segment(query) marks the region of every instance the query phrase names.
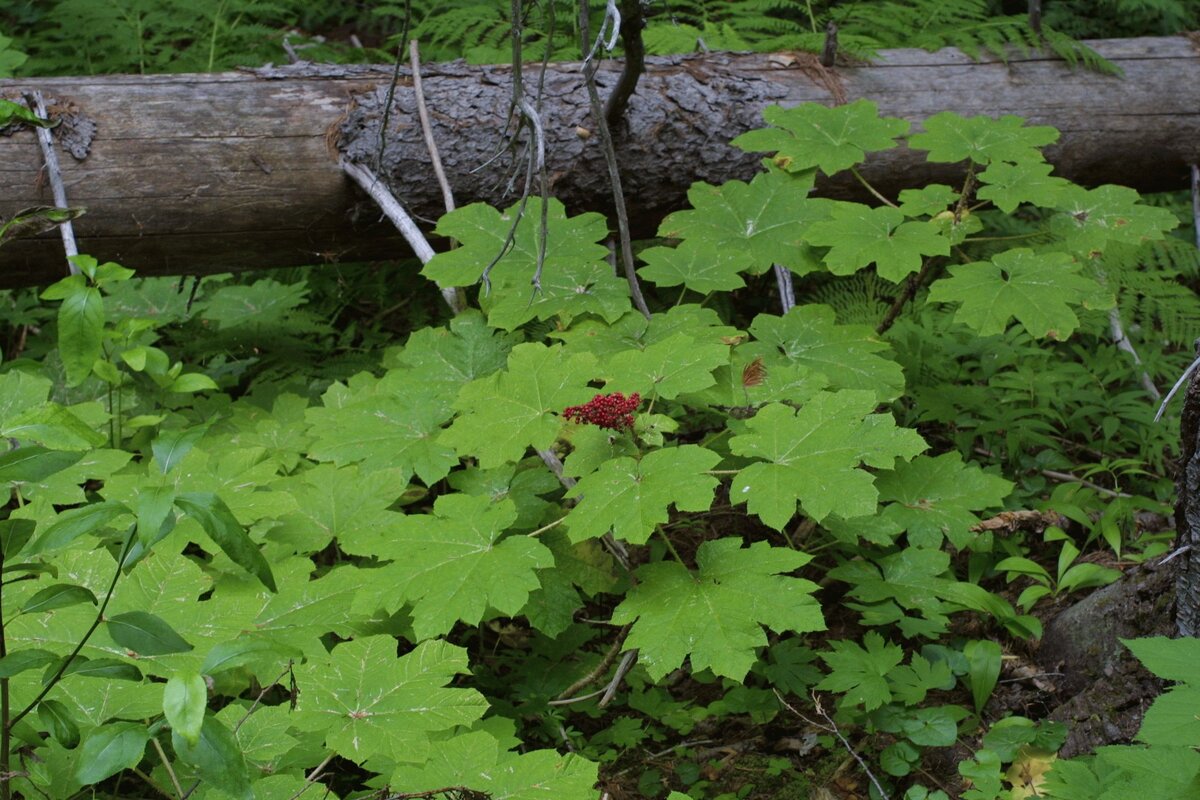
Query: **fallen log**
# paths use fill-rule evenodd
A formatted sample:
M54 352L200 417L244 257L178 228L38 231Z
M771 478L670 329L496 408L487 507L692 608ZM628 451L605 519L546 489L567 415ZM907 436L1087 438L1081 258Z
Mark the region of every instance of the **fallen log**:
M216 74L0 80L0 96L12 98L34 88L97 128L86 159L63 158L67 197L88 212L74 224L82 251L135 268L143 274L193 274L338 261L374 260L409 255L406 245L337 168L338 147L354 160L373 161L391 67L303 65ZM651 59L615 136L636 236L651 236L663 214L680 207L693 180L715 183L752 176L759 158L727 146L732 136L759 125L764 106L870 98L887 114L918 122L943 109L966 115L1013 113L1061 129L1062 138L1046 152L1059 174L1085 184L1119 183L1150 191L1185 187L1189 164L1200 160L1200 48L1184 36L1092 42L1094 48L1124 70L1125 78L1097 74L1038 53L974 62L959 51L885 50L876 63L824 69L806 54L712 54ZM481 200L500 205L511 202L509 157L496 158L509 105L510 69L452 63L425 67L422 77L444 163L460 204ZM554 193L573 211L607 211L610 195L577 64L556 64L548 73L543 113ZM416 117L410 75L402 69L382 163L396 194L419 219L436 220L443 208ZM32 131L0 137L0 218L50 201ZM0 286L41 284L63 275L62 253L55 233L0 248ZM886 194L959 175L954 165L930 165L903 147L873 156L862 172ZM861 187L844 177L819 186L829 196L861 197ZM619 64L608 63L597 76L603 93L616 82Z

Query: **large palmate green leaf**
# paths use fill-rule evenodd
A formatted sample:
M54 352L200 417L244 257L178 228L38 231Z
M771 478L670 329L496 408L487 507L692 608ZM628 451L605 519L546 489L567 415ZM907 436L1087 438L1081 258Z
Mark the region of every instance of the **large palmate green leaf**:
M934 282L929 293L929 302L956 302L962 304L954 318L984 336L1002 333L1014 317L1036 338L1066 339L1075 329L1080 321L1070 306L1111 307L1113 300L1095 280L1079 274L1082 265L1068 254L1060 252L1037 253L1027 248L1019 248L996 255L991 262L978 262L949 266L951 277Z
M833 174L861 163L867 153L896 147L896 138L909 130L909 122L897 118L879 117L877 104L864 98L850 103L832 107L816 103L807 103L788 109L773 105L763 111L764 120L773 127L744 133L733 140L731 144L748 152L765 151L777 152L775 163L790 171L800 171L817 167L827 174Z
M644 544L657 526L669 520L668 507L673 504L679 511L706 511L711 505L717 479L705 473L721 461L718 454L695 444L652 451L639 460L624 457L605 460L598 470L586 476L568 492L568 497L583 497L566 519L572 541L602 536L611 529L615 536L636 544Z
M904 388L904 376L900 365L883 355L889 350L889 345L878 337L870 327L863 325L841 325L836 322L834 309L824 305L810 304L792 308L786 315L760 314L751 322L750 331L757 342L770 348L762 353L768 370L796 363L824 376L832 389L863 389L873 391L880 402L886 402L898 396ZM750 344L743 347L754 356L761 353Z
M741 680L756 660L755 649L768 644L762 626L778 631L808 632L825 628L819 605L810 594L818 588L812 582L784 575L807 563L810 557L790 549L774 548L762 541L743 549L739 538L727 538L704 542L697 551L695 573L674 560L648 564L638 568L639 581L613 613L614 624L634 623L624 647L639 649L639 661L657 681L690 658L693 671L710 668L717 674Z
M883 517L907 531L910 544L923 547L939 547L944 535L957 549L963 549L973 536L970 529L979 521L973 512L990 507L999 507L1013 488L1012 482L985 472L975 465L964 465L957 451L935 457L919 456L908 463L902 463L893 471L883 471L875 479L881 502L890 502L882 512Z
M461 247L437 254L423 269L423 274L443 286L471 286L481 281L484 266L500 256L489 275L490 291L481 292L481 302L491 325L510 330L532 319L547 319L560 314L570 317L593 313L611 322L629 310L628 285L616 277L606 260L608 249L599 243L609 235L604 217L594 212L567 218L562 202L551 198L547 211L546 251L540 290L536 291L531 283L537 268L541 199L531 196L509 246L505 247L518 206L513 206L502 213L484 204L472 204L449 213L440 219L436 233L459 240Z
M890 469L897 458L911 458L927 447L916 431L898 428L889 414L872 414L877 402L871 391L819 392L798 411L782 404L768 404L746 423L746 431L730 439L732 453L758 459L735 475L730 491L732 503L747 503L749 510L773 528L781 531L795 514L798 502L807 514L818 521L835 512L843 516L858 516L874 512L878 495L872 475L861 468L862 464Z
M1013 115L1006 115L997 119L981 115L967 118L952 112L940 112L924 121L925 132L912 135L909 140L910 147L929 151L928 160L932 162L956 162L967 160L983 165L998 161L1019 162L1043 160L1039 148L1058 140L1058 131L1051 126L1026 126L1023 118Z
M537 750L519 753L506 752L492 735L484 731L472 731L439 743L425 764L418 766L400 766L393 772L391 785L405 788L406 792L431 792L450 786L463 787L487 796L492 800L563 800L591 797L597 777L597 765L575 754L564 755L552 750Z
M487 708L484 698L473 689L447 688L457 675L469 672L466 650L440 640L423 642L405 656L397 656L397 642L392 636L371 636L340 644L324 657L316 657L295 669L299 695L292 721L297 730L323 733L324 743L340 756L359 764L376 754L404 763L424 763L431 753L430 734L469 724L483 715Z
M636 392L647 398L654 396L673 400L681 393L698 391L714 384L713 370L729 363L729 349L727 345L700 343L686 333L676 333L665 339L640 349L625 350L612 356L602 367L607 389L628 394Z
M697 247L709 257L718 260L726 277L741 271L762 273L775 264L786 266L801 275L818 268L819 264L804 244L803 234L811 222L826 217L828 201L807 197L813 186L813 175L791 175L779 169L757 175L749 184L732 180L718 187L703 183L694 184L688 194L692 209L676 212L667 217L659 227L659 236L684 240L683 248ZM704 257L685 254L683 258Z
M474 310L467 310L455 316L447 327L428 327L414 331L402 349L390 350L384 357L384 366L390 368L407 367L410 379L419 384L425 393L438 395L452 402L462 385L498 371L504 367L508 353L519 339L516 335L500 333L488 326L482 314Z
M1065 179L1050 175L1053 166L1044 162L1024 161L1017 164L994 162L978 175L981 185L975 194L981 199L991 200L997 207L1006 213L1011 213L1023 202L1051 208L1070 183Z
M812 244L831 247L824 260L833 274L848 275L875 262L879 276L895 282L920 269L925 255L949 255L951 242L939 233L939 229L929 222L906 222L904 214L898 209L886 207L872 208L861 204L839 202L833 206L830 220L813 224L804 237Z
M596 359L588 352L567 356L562 347L529 343L514 347L508 359L507 370L477 380L464 386L456 403L461 414L441 438L461 454L477 456L482 467L487 468L521 460L529 446L542 449L551 446L561 424L559 415L566 407L587 402L595 392L586 385L598 372Z
M476 625L491 607L512 617L526 604L529 593L540 586L534 570L554 565L553 553L538 541L522 535L501 537L517 516L512 501L493 503L489 497L459 494L441 496L434 505L434 515L406 515L376 551L377 557L394 559L394 565L368 574L375 584L392 587L391 596L381 595L379 604L392 610L406 600L412 603L413 630L421 640L449 632L458 620Z
M1137 245L1145 241L1161 239L1165 232L1178 226L1179 220L1170 209L1151 206L1141 203L1138 193L1130 188L1112 185L1105 185L1092 189L1071 185L1060 193L1055 204L1062 212L1051 219L1051 230L1064 239L1064 247L1082 256L1099 255L1109 242Z
M325 406L308 409L305 415L315 439L308 456L319 461L333 461L338 467L357 462L364 473L393 467L400 472L399 482L406 484L414 473L429 486L446 476L459 461L453 450L438 442L437 435L453 415L449 398L428 391L428 385L410 369L392 370L378 381L367 375L360 376L347 387L335 386L324 394Z

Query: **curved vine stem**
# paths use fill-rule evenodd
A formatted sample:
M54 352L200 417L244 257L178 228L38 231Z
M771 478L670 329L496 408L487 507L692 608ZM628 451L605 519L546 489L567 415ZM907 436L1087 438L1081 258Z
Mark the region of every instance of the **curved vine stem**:
M23 709L4 725L6 733L36 707L61 679L64 673L104 619L104 614L121 574L122 567L136 536L136 528L131 526L116 565L112 579L102 602L92 623L70 654L62 661L54 675L48 680L35 698Z

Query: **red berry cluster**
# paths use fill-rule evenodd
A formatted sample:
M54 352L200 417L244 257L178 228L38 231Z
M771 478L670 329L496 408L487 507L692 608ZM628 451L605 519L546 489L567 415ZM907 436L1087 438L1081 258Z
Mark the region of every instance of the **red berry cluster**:
M630 429L634 423L633 414L640 402L640 395L634 391L627 399L620 391L605 395L597 394L587 403L580 406L572 406L565 409L564 416L576 422L592 424L602 428L617 430Z

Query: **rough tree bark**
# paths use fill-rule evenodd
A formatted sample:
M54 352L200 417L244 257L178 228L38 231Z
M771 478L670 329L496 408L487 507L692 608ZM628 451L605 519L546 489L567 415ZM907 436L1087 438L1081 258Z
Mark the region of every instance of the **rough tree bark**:
M302 66L208 75L0 80L0 97L36 88L97 123L89 157L64 164L69 199L89 211L75 226L83 251L136 268L143 274L197 273L406 255L407 248L342 176L335 163L337 142L355 159L374 159L382 101L392 67ZM618 151L637 235L651 235L663 214L680 206L693 180L716 182L752 176L758 158L727 146L730 138L759 124L765 105L870 97L887 114L918 122L944 109L968 115L1014 113L1063 130L1062 140L1047 151L1059 174L1089 185L1112 181L1151 191L1185 186L1188 164L1200 160L1200 52L1187 37L1096 41L1094 47L1125 70L1125 79L1104 76L1037 54L975 63L958 51L887 50L877 63L824 70L803 54L726 54L650 59L618 135ZM451 64L431 66L422 75L444 160L459 201L508 202L509 158L494 159L509 101L509 69ZM605 210L609 197L577 64L554 65L546 85L547 149L555 193L574 211ZM384 162L397 194L418 217L436 219L441 204L417 123L408 76L398 89ZM0 216L48 201L32 132L0 137ZM0 286L42 283L60 276L63 262L53 234L42 240L18 241L0 249ZM872 158L863 172L887 193L955 176L954 167L930 165L903 147ZM847 180L821 187L828 194L861 197L861 188ZM598 75L603 91L615 81L618 65L610 63Z

